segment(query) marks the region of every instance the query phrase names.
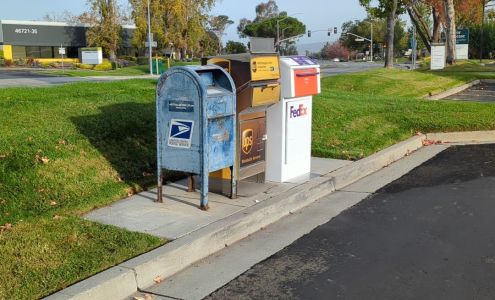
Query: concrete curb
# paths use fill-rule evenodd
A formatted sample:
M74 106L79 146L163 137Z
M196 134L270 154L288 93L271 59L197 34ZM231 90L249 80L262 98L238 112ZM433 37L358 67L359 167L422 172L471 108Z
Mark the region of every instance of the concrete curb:
M77 300L90 299L124 299L137 291L137 287L134 273L132 270L116 266L95 275L87 279L73 285L45 298L46 299L54 300L71 299Z
M124 299L138 291L155 284L155 278L165 279L182 270L194 263L244 238L294 212L310 204L324 196L351 184L383 168L423 147L423 143L427 140L450 142L480 142L495 141L495 131L467 132L441 133L416 136L390 147L364 159L350 164L338 170L316 178L248 208L200 229L152 251L139 256L60 291L44 299Z
M495 142L495 130L493 131L481 131L461 132L439 133L432 133L426 135L427 140L438 142L447 143L476 143Z
M423 142L427 137L424 135L419 135L399 143L377 153L354 163L337 171L324 175L332 178L336 189L340 189L351 184L360 179L385 167L407 155L423 147Z
M426 97L427 100L440 100L448 97L461 92L472 87L481 83L481 80L474 80L474 81L448 90L435 95L429 96Z

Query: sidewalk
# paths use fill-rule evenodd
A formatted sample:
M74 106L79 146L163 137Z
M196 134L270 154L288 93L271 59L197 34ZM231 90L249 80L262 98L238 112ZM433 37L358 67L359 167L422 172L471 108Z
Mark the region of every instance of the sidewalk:
M247 181L240 181L238 187L238 199L231 199L220 194L209 193L210 209L206 212L198 209L200 195L198 191L191 193L187 193L187 179L164 186L164 203L156 203L156 189L138 194L115 203L110 206L86 214L86 219L101 223L121 227L130 230L149 234L169 240L174 240L184 236L215 222L246 209L282 193L289 191L306 182L307 180L284 183L276 183L268 182L263 184ZM312 172L311 177L315 178L334 171L350 163L350 161L312 158Z

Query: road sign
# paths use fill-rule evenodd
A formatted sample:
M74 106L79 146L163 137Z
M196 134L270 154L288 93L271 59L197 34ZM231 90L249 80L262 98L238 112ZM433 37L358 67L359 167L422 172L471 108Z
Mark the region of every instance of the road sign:
M59 55L65 55L66 53L66 48L60 47L58 50Z
M469 33L470 35L469 29L465 28L466 29L458 29L456 32L456 36L457 44L469 44Z
M366 41L362 38L356 38L355 41L358 42L363 42Z
M157 48L157 42L155 41L154 40L151 44L153 48ZM145 47L149 47L149 42L145 42Z

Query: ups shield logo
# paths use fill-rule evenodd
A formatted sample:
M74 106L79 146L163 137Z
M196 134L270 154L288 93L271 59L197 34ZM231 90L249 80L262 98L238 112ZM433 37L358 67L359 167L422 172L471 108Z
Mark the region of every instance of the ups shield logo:
M247 155L251 152L253 145L253 130L251 129L247 129L242 132L242 142L241 146L243 153L245 153Z

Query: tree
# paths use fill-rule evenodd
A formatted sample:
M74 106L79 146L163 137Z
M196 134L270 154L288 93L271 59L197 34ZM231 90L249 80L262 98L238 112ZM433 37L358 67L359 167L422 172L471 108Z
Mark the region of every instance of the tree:
M222 38L227 27L235 22L231 20L230 20L228 16L224 15L220 15L218 16L214 16L210 19L209 24L210 22L210 30L216 34L218 38L219 42L219 48L221 51L222 45Z
M340 59L342 58L349 59L350 55L350 52L348 48L343 45L340 41L338 41L331 44L327 43L322 50L322 56L329 59L333 59L337 58Z
M239 24L237 27L237 31L240 38L246 38L246 36L244 33L246 26L252 23L252 21L246 18L242 18L241 20L240 18Z
M279 15L279 9L277 4L275 0L270 0L265 3L261 3L257 5L255 9L256 13L256 17L254 21L255 22L260 22L267 19L275 17Z
M445 0L406 0L407 10L412 21L416 26L421 39L429 50L431 50L430 43L439 43L441 40L441 35L442 27L448 28L447 19ZM469 27L481 23L482 15L482 3L487 1L485 0L454 0L453 3L455 17L452 18L455 22L457 26ZM428 22L433 21L432 25Z
M289 40L294 37L304 34L306 31L306 26L296 18L287 16L287 12L279 12L277 4L275 0L269 0L268 2L259 4L256 8L256 18L252 21L245 18L241 19L237 28L240 38L248 37L256 37L277 38L277 22L278 20L281 40L286 40L284 49L288 53L297 53L293 44Z
M89 46L101 46L104 52L112 61L116 59L116 53L120 45L122 28L119 22L119 14L118 7L115 0L88 0L90 7L90 15L94 17L89 20L91 26L87 31L86 36L87 42Z
M219 40L217 36L214 32L210 31L207 31L206 33L200 41L200 43L199 54L203 56L209 56L218 54L220 51L219 45L220 46Z
M405 8L403 0L378 0L378 6L372 8L371 4L377 2L370 0L360 0L360 4L365 7L370 14L375 17L387 19L387 35L386 42L387 48L385 58L385 68L393 68L394 48L394 43L395 27L398 16L403 13Z
M227 54L232 54L245 53L247 52L247 48L243 43L239 42L232 41L228 41L226 44L225 50Z
M151 30L158 44L159 48L164 49L171 48L178 49L181 57L185 56L188 53L193 55L196 50L199 51L201 47L200 43L206 35L207 13L212 7L216 0L150 0L151 12ZM137 48L142 49L147 38L147 0L129 0L132 7L132 17L137 28L134 34L134 44Z
M456 24L455 13L454 0L444 0L444 3L446 19L447 53L447 63L451 65L455 63L456 57Z

